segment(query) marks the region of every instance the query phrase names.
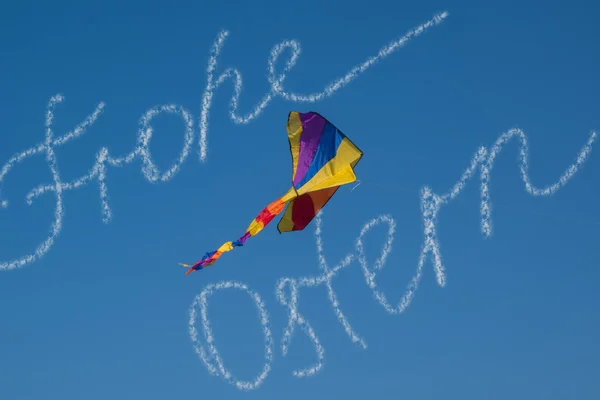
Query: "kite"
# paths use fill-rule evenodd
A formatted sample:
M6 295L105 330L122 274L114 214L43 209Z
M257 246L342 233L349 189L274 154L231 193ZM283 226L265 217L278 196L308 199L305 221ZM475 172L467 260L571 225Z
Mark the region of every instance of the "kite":
M205 254L201 260L192 265L180 263L183 267L189 267L186 275L214 264L223 253L230 251L235 247L243 246L248 238L257 234L279 214L286 209L277 227L280 233L303 230L327 203L340 187L356 181L354 168L363 156L363 152L335 126L321 115L315 112L302 113L298 112L289 112L287 126L289 145L292 158L292 187L282 196L265 207L250 224L244 234L238 240L224 243L219 249Z

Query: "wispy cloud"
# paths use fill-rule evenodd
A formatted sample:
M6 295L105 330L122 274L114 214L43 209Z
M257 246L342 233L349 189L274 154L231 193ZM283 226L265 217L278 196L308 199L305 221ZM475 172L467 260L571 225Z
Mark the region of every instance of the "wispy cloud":
M188 327L190 336L196 353L211 374L221 377L231 384L242 390L250 390L258 388L263 383L271 369L273 358L273 343L268 314L264 303L259 294L250 289L243 283L231 281L208 285L195 299L190 310ZM222 359L215 345L216 341L214 337L208 315L208 297L220 290L230 289L232 288L246 292L256 304L265 339L265 361L262 372L256 377L254 381L243 381L236 379L232 373L225 367ZM208 349L208 352L198 339L198 333L195 327L197 316L197 308L199 308L206 346Z
M100 103L94 112L72 131L59 138L54 138L54 133L52 127L55 107L65 99L60 93L50 98L46 112L45 127L45 137L44 141L13 156L5 163L0 172L0 184L15 165L34 155L45 153L47 162L53 179L53 184L46 186L56 194L56 206L54 212L54 220L50 229L49 236L31 253L10 261L0 262L0 270L11 270L22 267L39 259L50 249L61 230L64 211L63 202L63 193L64 187L60 177L59 169L54 149L84 134L87 128L95 122L104 109L104 103ZM8 201L3 199L0 203L1 208L7 208L9 205ZM35 195L28 195L27 199L31 204L31 198Z
M230 78L233 82L233 94L230 101L229 114L231 119L238 124L246 124L258 117L275 97L279 96L286 100L297 102L313 103L331 96L340 89L346 86L358 77L370 67L374 65L405 45L410 40L422 34L428 29L437 25L444 21L449 14L445 11L436 15L430 20L412 29L401 37L392 41L381 49L376 55L353 67L343 76L334 80L321 91L310 94L298 94L286 91L283 86L287 74L295 65L301 53L301 47L299 42L295 40L285 40L273 47L268 63L268 78L271 88L248 114L241 117L238 113L239 100L243 87L243 81L241 73L235 68L228 68L215 80L214 76L218 58L229 32L225 30L220 32L211 49L207 70L207 84L203 95L200 120L200 160L205 161L207 156L208 140L209 114L215 90ZM287 47L292 50L292 54L281 73L277 74L275 65L279 57Z
M379 289L376 279L379 272L383 269L391 254L396 226L395 220L389 215L382 215L368 221L362 228L355 242L355 252L347 254L335 267L330 268L326 259L322 234L322 211L318 213L315 219L315 237L320 274L315 276L305 276L297 278L285 277L278 280L275 293L280 304L286 308L288 317L287 324L284 330L281 345L282 354L285 356L288 352L296 327L300 327L312 342L316 353L316 362L311 366L293 371L294 375L298 377L312 376L323 369L325 350L312 326L307 319L299 310L300 290L304 288L315 288L323 286L327 289L329 301L333 311L351 341L366 350L366 341L356 332L341 309L340 303L332 285L333 280L340 271L350 266L353 261L358 261L363 273L367 286L371 289L374 299L390 314L395 315L404 312L411 303L420 281L425 263L431 258L438 284L444 287L446 283L445 269L442 261L441 250L437 234L437 218L442 205L447 204L459 195L479 168L481 184L481 227L483 234L488 238L491 234L491 201L489 193L490 175L496 157L504 145L514 138L518 138L520 145L519 155L521 175L527 192L535 196L549 196L565 186L589 157L597 134L593 131L588 140L579 152L574 163L569 166L556 182L543 188L537 188L532 184L528 174L528 153L526 136L521 130L513 129L500 136L491 149L484 147L479 148L468 167L449 191L441 195L435 193L428 187L424 187L421 192L421 210L423 222L424 242L418 260L416 272L396 305L391 303L384 292ZM364 246L364 238L372 229L381 224L387 225L387 233L378 258L369 266ZM209 370L214 374L217 369L208 359L204 350L198 346L197 334L193 326L195 319L195 311L192 306L190 321L190 332L196 350ZM208 320L203 317L202 322L209 346L214 341ZM206 289L210 294L213 287L230 287L243 284L231 282L221 282ZM266 337L271 338L269 327L264 324L266 318L262 317L263 325ZM271 356L271 347L266 347L266 352ZM267 313L259 306L260 313ZM262 304L256 296L256 304ZM266 377L264 370L261 379ZM236 385L241 385L236 381L232 381ZM255 388L257 385L243 388ZM268 346L272 346L269 338Z

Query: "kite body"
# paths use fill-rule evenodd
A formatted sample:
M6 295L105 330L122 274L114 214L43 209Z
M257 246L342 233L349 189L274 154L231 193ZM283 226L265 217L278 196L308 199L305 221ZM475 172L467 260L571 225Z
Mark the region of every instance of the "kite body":
M190 267L186 274L213 265L222 254L244 244L248 238L257 234L279 214L285 210L278 226L279 233L302 230L307 226L341 186L356 181L354 168L363 155L360 149L330 122L318 113L312 112L305 113L291 112L288 117L287 126L288 137L292 159L292 187L281 197L265 207L251 223L242 237L233 242L227 242L215 251L206 253L202 259L192 266L181 264L186 267Z

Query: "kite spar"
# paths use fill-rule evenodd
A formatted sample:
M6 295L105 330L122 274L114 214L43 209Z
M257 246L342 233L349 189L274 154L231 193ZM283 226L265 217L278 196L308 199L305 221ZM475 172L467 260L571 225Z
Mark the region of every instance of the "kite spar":
M238 240L224 243L219 249L205 254L201 260L192 265L179 264L189 268L186 275L214 264L223 253L243 245L248 238L257 234L279 214L286 209L278 225L279 233L302 230L307 226L341 186L356 181L354 169L364 153L329 121L319 114L314 112L303 113L291 112L288 117L287 126L288 137L292 159L292 187L281 197L265 207L251 223L244 234Z

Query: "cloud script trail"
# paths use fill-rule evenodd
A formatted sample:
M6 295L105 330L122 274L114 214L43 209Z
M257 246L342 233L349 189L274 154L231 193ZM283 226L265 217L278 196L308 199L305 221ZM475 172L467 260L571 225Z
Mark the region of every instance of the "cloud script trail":
M53 181L39 185L27 194L25 200L30 205L41 196L52 193L55 198L54 219L47 237L30 253L8 261L0 261L0 270L9 271L21 268L40 260L53 246L63 227L64 197L66 193L94 182L98 184L102 220L108 224L112 216L106 179L111 167L120 168L139 160L142 166L141 171L146 180L153 184L170 181L179 171L197 143L200 162L207 162L209 117L215 91L231 80L233 91L229 105L229 117L235 124L246 124L256 119L272 101L278 98L300 103L314 103L331 96L349 84L370 68L427 31L445 21L449 14L442 12L386 45L374 55L350 69L347 73L332 81L320 92L305 94L292 93L285 89L285 80L302 54L300 43L294 40L282 41L273 47L267 62L267 77L270 89L249 113L241 116L238 106L243 87L242 73L236 68L228 67L221 74L217 73L218 60L230 32L220 31L210 51L206 73L206 84L200 104L200 115L197 121L189 110L174 104L159 105L151 108L140 118L135 149L123 156L116 157L105 147L100 148L90 168L82 177L69 181L63 181L56 149L85 135L105 111L106 105L102 102L71 131L61 136L56 136L53 127L56 109L66 98L61 94L52 95L47 105L44 138L37 144L11 157L0 170L0 189L5 178L15 166L36 155L44 155ZM351 341L364 350L368 341L355 330L344 312L333 286L333 280L354 263L359 266L376 302L392 315L401 314L410 305L419 284L426 261L432 262L437 284L442 287L446 285L447 278L437 231L438 217L443 207L459 196L471 180L478 176L480 192L480 230L485 238L492 237L491 173L497 157L510 141L518 141L518 166L526 192L537 197L551 196L570 182L590 157L597 135L592 131L573 161L553 183L545 187L535 187L529 175L529 144L526 134L521 129L511 129L504 133L489 147L483 146L476 150L467 167L447 192L439 194L427 185L422 188L420 194L420 206L423 228L423 241L414 274L397 304L393 304L377 285L377 275L385 266L392 251L396 222L390 215L381 215L368 221L359 232L352 250L335 265L327 261L323 237L323 213L319 213L315 219L315 237L319 270L313 275L280 278L275 284L275 297L286 312L287 320L279 347L283 356L287 355L295 334L299 331L307 335L314 348L314 363L291 372L298 378L310 377L322 371L325 364L325 349L313 326L299 308L301 294L309 289L325 288L334 315ZM218 376L240 390L252 390L260 387L272 371L275 349L269 314L262 296L242 281L224 281L207 285L195 298L189 310L188 330L195 353L211 375ZM219 290L238 290L244 292L256 306L264 337L264 361L262 370L250 381L239 380L225 364L218 350L209 315L209 298ZM167 114L180 118L183 124L183 147L176 161L163 173L153 161L149 146L153 135L152 120L160 114ZM387 233L378 258L369 266L363 242L366 234L379 225L387 225ZM278 72L274 66L287 48L292 52L283 69ZM0 191L0 208L4 213L11 207L8 200Z

